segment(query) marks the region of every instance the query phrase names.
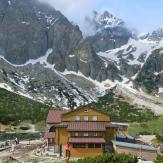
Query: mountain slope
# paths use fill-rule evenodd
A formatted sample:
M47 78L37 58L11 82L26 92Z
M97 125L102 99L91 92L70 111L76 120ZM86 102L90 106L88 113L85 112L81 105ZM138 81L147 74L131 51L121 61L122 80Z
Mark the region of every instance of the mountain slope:
M156 50L152 52L152 53L148 59L147 61L142 68L140 73L139 74L136 79L136 83L140 86L140 85L149 93L157 93L157 92L161 93L161 88L163 88L163 55L162 48L161 50L160 48Z
M129 102L121 95L117 95L114 93L114 89L104 96L100 97L96 103L93 103L89 105L94 105L99 109L105 112L110 115L111 115L113 123L114 122L144 122L149 121L156 118L155 114L150 110L145 108L146 107L142 107L135 105L133 105Z
M35 123L36 122L46 119L47 114L49 109L49 106L46 105L32 100L21 96L17 94L13 93L10 92L0 88L0 113L1 117L0 119L0 123L9 124L12 122L13 123L19 123L19 121L30 120Z
M133 35L131 30L127 28L124 22L120 19L107 12L99 13L95 12L93 19L87 18L86 23L94 25L95 33L87 38L83 37L79 27L74 25L61 13L50 6L43 4L36 0L1 0L0 3L0 87L19 94L42 102L51 101L61 107L65 107L74 108L78 106L82 103L90 103L97 100L99 96L102 96L112 88L118 85L127 85L127 89L132 87L134 89L146 91L150 84L150 93L157 93L162 91L162 65L162 57L159 53L159 57L152 54L161 48L162 30L158 30L141 38Z

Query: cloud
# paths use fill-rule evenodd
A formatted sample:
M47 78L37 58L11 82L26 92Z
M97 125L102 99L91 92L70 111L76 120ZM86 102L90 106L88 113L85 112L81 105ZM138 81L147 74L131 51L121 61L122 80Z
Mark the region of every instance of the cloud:
M38 1L46 2L50 4L56 9L62 12L69 20L74 22L74 23L78 24L85 35L88 35L88 33L90 34L92 29L86 26L84 22L86 16L90 16L92 15L92 11L96 9L100 3L100 0L40 0Z

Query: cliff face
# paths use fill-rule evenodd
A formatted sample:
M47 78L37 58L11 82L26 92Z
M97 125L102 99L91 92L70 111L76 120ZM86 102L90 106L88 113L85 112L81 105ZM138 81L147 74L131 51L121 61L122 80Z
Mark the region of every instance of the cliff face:
M1 0L0 5L0 52L6 59L12 63L18 64L22 64L31 59L35 59L39 57L44 55L48 48L54 48L53 55L53 60L57 61L58 59L67 54L77 47L79 43L82 38L82 34L77 26L73 26L60 12L47 5L39 3L35 0L11 0L9 1L5 0Z
M0 6L0 46L0 51L1 55L5 57L9 62L16 64L22 64L26 63L29 59L36 59L44 55L49 48L53 49L52 54L51 52L47 58L48 62L53 65L55 64L55 68L59 71L63 71L68 70L77 72L79 71L88 77L90 77L99 81L107 79L110 74L108 71L108 67L105 66L104 61L97 56L94 49L94 45L90 44L90 42L83 39L82 34L78 26L73 25L58 11L45 4L40 3L35 0L9 0L11 1L2 0ZM111 66L116 69L113 64Z
M152 52L152 53L145 63L136 79L135 83L140 87L140 86L144 88L144 90L148 92L149 93L156 93L160 90L158 89L163 87L163 52L160 48L156 50Z

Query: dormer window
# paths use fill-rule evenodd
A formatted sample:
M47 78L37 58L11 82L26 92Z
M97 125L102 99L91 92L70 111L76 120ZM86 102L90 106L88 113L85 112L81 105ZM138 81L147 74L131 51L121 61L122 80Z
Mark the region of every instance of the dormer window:
M97 121L97 116L93 116L92 119L93 121Z
M88 116L83 116L83 120L86 121L88 121Z
M75 116L75 121L80 121L80 116Z

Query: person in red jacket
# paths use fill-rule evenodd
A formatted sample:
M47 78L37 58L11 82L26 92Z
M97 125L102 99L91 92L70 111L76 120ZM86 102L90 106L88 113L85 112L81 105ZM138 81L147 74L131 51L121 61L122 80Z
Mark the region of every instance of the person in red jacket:
M65 160L67 160L68 161L70 157L70 145L71 144L67 143L64 148L66 153Z

